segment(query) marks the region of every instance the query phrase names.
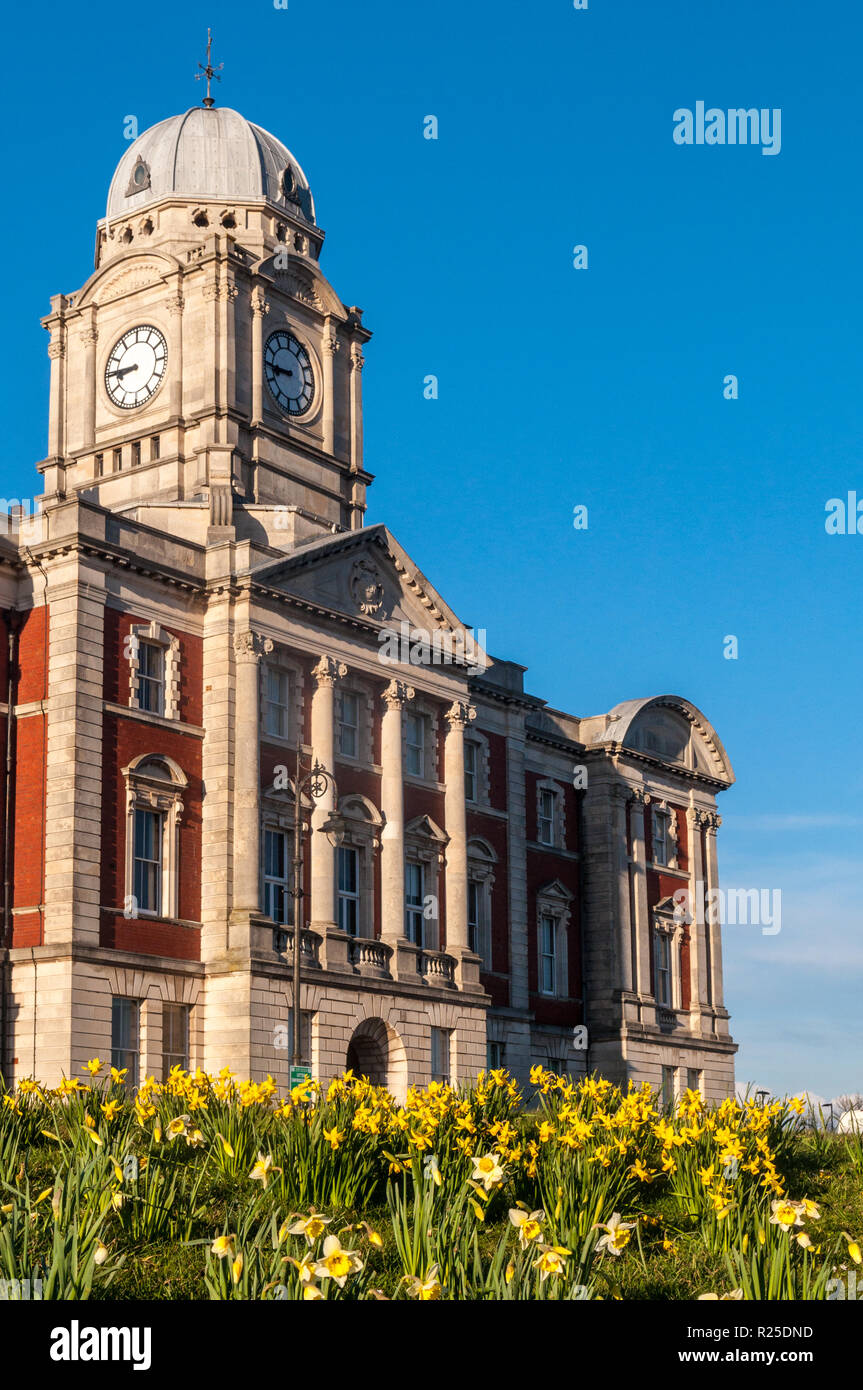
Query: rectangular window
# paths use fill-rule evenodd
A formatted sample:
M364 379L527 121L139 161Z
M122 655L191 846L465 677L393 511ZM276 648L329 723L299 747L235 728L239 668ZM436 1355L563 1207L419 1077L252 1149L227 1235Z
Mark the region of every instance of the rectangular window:
M443 1028L431 1027L431 1069L433 1081L449 1083L451 1074L451 1031Z
M487 883L480 880L468 880L468 925L469 949L481 957L483 968L491 969L491 959L489 893Z
M488 1071L497 1070L504 1068L505 1043L489 1040L487 1042L487 1061L486 1066Z
M468 802L477 802L478 774L478 758L479 748L477 744L468 740L464 745L465 779L465 797Z
M134 876L133 891L138 911L158 915L161 911L162 867L162 814L137 807L134 812Z
M556 1075L563 1076L567 1074L567 1066L565 1060L560 1057L555 1057L549 1056L547 1063L547 1069Z
M668 1066L662 1066L662 1103L664 1107L672 1107L675 1097L675 1068Z
M163 648L151 642L138 640L138 709L160 715L164 714L165 662L165 652Z
M122 471L122 448L115 448L113 451L113 465L114 471Z
M687 1089L696 1092L701 1096L702 1090L702 1070L688 1067L687 1072Z
M312 1021L312 1012L302 1010L300 1019L301 1043L301 1063L311 1066L312 1054L311 1043ZM288 1011L288 1042L289 1056L293 1057L293 1008L289 1006Z
M671 946L670 939L667 934L657 931L654 935L656 1001L660 1005L668 1008L672 1007L671 954Z
M162 1052L163 1080L167 1079L172 1067L179 1066L186 1072L189 1068L189 1024L190 1008L184 1004L164 1003L162 1014Z
M140 1034L139 1017L139 1005L137 1001L124 997L112 997L111 1037L111 1065L120 1070L126 1069L125 1085L129 1088L137 1086L138 1082Z
M422 863L405 862L405 932L408 939L420 948L424 943L424 929L425 867Z
M668 864L668 821L665 813L655 813L653 817L653 862L664 866Z
M288 852L288 837L285 831L264 827L264 875L263 912L275 922L281 924L291 924L293 916L293 900L289 891Z
M140 465L141 461L141 445L140 441L134 441L131 445L131 466L136 467Z
M338 922L341 930L352 936L359 935L359 856L357 848L341 846L338 851Z
M278 737L287 738L289 734L289 704L290 682L288 674L269 665L265 672L265 679L264 720L266 733Z
M557 960L556 954L557 942L557 922L555 918L543 913L540 923L540 989L542 993L552 995L556 994Z
M95 454L94 469L95 477L99 478L103 476L104 466L104 457L102 453Z
M150 461L156 461L160 459L160 436L156 435L150 439Z
M540 793L538 833L538 840L541 844L550 846L554 844L555 794L552 790L543 789Z
M425 752L425 721L422 715L408 714L406 718L406 771L408 775L424 778Z
M340 754L347 757L356 758L358 754L359 738L359 698L355 692L343 691L340 698L339 707L338 734L338 745Z

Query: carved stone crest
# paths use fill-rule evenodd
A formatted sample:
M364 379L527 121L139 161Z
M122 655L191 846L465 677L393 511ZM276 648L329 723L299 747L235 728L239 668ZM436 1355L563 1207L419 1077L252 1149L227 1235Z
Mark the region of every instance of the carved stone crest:
M383 607L384 590L379 571L372 561L367 558L363 558L354 562L350 583L351 595L360 612L365 615L377 615Z

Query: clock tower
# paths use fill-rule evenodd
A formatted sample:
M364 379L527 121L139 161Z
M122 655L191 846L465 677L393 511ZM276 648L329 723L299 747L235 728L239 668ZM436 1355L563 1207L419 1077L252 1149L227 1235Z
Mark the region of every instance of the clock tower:
M283 143L233 110L214 106L209 96L202 106L162 121L139 136L124 153L111 182L105 216L97 226L94 273L77 293L55 296L43 326L50 332L51 384L48 457L42 462L46 506L82 494L91 502L200 543L242 540L282 548L321 533L362 528L370 476L363 467L362 394L363 347L370 336L358 307L344 305L319 269L323 237L306 175Z

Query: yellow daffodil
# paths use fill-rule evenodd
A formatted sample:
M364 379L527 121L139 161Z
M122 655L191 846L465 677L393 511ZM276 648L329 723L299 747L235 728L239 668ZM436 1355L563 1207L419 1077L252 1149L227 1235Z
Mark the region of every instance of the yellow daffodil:
M551 1274L562 1275L565 1269L565 1260L572 1252L563 1247L555 1246L539 1245L540 1255L533 1263L533 1267L539 1270L542 1284Z
M409 1296L420 1301L432 1301L439 1300L441 1296L441 1285L438 1275L438 1268L436 1264L431 1266L425 1278L414 1277L408 1280L407 1289Z
M517 1230L519 1240L522 1250L533 1242L538 1240L542 1232L541 1223L544 1219L545 1213L540 1209L530 1213L520 1208L509 1209L509 1220Z
M472 1180L481 1184L487 1193L492 1187L501 1183L504 1176L504 1170L500 1162L500 1155L492 1151L482 1156L474 1156L471 1160L474 1166Z
M339 1237L331 1235L324 1240L323 1256L315 1265L315 1274L318 1279L331 1278L342 1289L349 1275L363 1269L363 1261L357 1252L342 1247Z
M249 1176L252 1180L261 1181L264 1187L267 1187L270 1171L281 1172L280 1168L274 1167L272 1157L259 1152L257 1160L250 1171Z
M224 1258L233 1254L233 1249L236 1238L234 1235L222 1235L216 1237L211 1247L211 1252L219 1258Z
M293 1225L288 1228L289 1234L303 1235L311 1246L324 1232L327 1225L331 1222L332 1218L323 1216L317 1213L313 1209L308 1217L299 1217Z
M772 1213L769 1223L779 1225L785 1232L802 1224L802 1218L799 1208L799 1204L790 1202L786 1199L772 1201Z
M611 1254L618 1255L622 1253L631 1238L630 1233L635 1227L636 1223L622 1222L620 1213L615 1211L607 1223L596 1223L595 1229L600 1229L606 1233L599 1240L596 1247L597 1251L607 1250Z
M344 1132L340 1132L335 1125L329 1131L323 1129L323 1139L330 1144L333 1152L338 1149L344 1138Z
M85 1069L94 1077L99 1074L104 1064L97 1056L96 1058L90 1059L85 1065Z
M244 1259L243 1252L239 1251L232 1264L231 1270L233 1283L237 1284L241 1277L244 1264Z

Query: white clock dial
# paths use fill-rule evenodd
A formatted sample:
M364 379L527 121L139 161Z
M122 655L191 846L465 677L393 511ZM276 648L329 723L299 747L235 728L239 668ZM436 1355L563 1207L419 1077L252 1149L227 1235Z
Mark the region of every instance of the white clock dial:
M106 366L105 379L108 395L115 404L125 409L131 409L143 404L153 396L165 374L167 363L167 346L163 334L151 325L142 325L131 329L121 337L112 350Z
M292 416L300 416L308 410L314 397L315 384L309 353L288 331L279 330L268 337L265 349L264 360L266 379L271 394L282 411Z

